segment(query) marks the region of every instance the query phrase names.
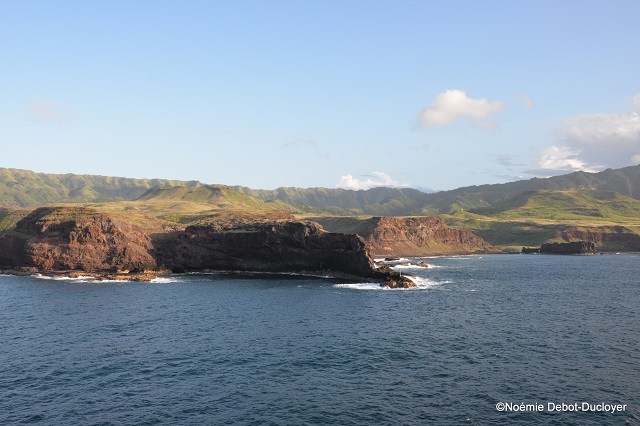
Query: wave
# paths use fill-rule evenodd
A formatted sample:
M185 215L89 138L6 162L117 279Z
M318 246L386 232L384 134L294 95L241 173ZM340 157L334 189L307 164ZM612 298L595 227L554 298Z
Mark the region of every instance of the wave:
M396 260L388 260L390 261L384 260L388 258L374 258L374 261L377 262L391 263L394 262L406 262L410 260L409 258L401 257L397 258L393 258Z
M444 284L450 284L453 282L448 280L442 281L435 281L427 278L412 276L406 276L411 280L417 285L416 289L425 289L436 288Z
M337 284L333 285L333 287L340 288L345 288L359 290L384 290L383 286L382 288L378 283L349 283L347 284Z
M45 275L39 273L30 276L34 278L46 280L65 281L86 282L95 281L97 277L91 276L79 276L75 277L59 276L53 276Z
M444 266L438 265L429 264L426 267L411 263L410 263L406 265L390 265L393 270L401 270L408 269L417 270L426 269L441 268Z
M438 282L425 278L410 276L406 276L415 283L417 287L409 288L397 288L393 289L388 287L383 287L378 283L358 283L338 284L334 284L333 287L338 288L344 288L357 290L380 291L413 291L430 289L445 284L449 284L453 281L444 281Z
M182 280L178 277L158 277L148 281L151 283L161 283L159 284L167 283L182 282Z

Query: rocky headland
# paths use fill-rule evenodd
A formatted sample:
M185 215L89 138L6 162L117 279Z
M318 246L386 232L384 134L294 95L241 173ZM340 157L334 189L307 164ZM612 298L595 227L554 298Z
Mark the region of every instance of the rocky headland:
M540 248L535 248L523 247L521 252L525 254L539 253L542 254L594 254L598 253L594 242L590 241L575 241L571 242L555 242L542 244Z
M187 226L165 222L151 217L143 221L131 220L127 215L103 212L89 208L73 206L40 207L17 222L14 228L0 234L0 268L11 271L78 274L87 273L103 278L129 276L135 279L146 280L163 273L197 271L219 271L318 274L374 281L393 288L416 286L411 280L394 272L390 268L375 266L369 245L358 235L327 232L317 223L296 220L292 215L282 212L255 215L250 212L225 212Z
M405 257L435 255L458 255L488 253L497 253L501 251L471 232L455 229L448 226L437 215L428 217L407 217L403 218L389 217L375 217L364 219L349 217L317 217L311 218L331 232L352 233L361 236L371 247L374 256L378 257L401 256Z

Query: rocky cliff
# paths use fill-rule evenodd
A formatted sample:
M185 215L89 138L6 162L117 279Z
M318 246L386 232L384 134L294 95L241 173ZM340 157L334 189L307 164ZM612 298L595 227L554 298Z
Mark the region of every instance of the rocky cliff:
M83 207L47 207L37 209L19 221L14 229L0 237L0 268L30 268L34 271L77 271L97 273L115 273L174 272L216 270L255 272L292 272L324 274L379 281L393 287L414 286L411 281L388 270L376 268L366 243L359 236L325 232L317 223L295 221L289 214L260 216L251 221L251 214L224 214L187 227L169 226L153 218L143 223L133 223L124 216L105 213Z
M599 251L640 251L640 235L627 227L621 226L606 226L582 227L568 226L555 234L553 240L561 240L566 242L577 241L589 241L594 242Z
M379 217L364 219L345 217L312 218L326 229L333 232L350 233L359 235L372 247L372 251L375 256L416 256L462 254L485 253L499 252L499 250L471 232L458 230L448 226L437 216L430 217L409 217L405 218Z
M162 231L161 227L151 222L145 227L135 226L122 217L104 214L91 209L79 207L46 207L37 209L18 222L14 231L5 237L5 241L14 241L12 246L0 243L0 252L5 253L4 258L13 257L20 260L22 264L6 265L11 267L26 266L43 271L78 270L83 271L134 271L157 270L157 264L153 255L153 246L148 233L152 231ZM21 253L15 253L16 241L21 241L23 248Z
M541 245L539 252L545 254L596 254L597 252L596 248L594 243L590 241L574 241L576 242L558 243L546 243Z

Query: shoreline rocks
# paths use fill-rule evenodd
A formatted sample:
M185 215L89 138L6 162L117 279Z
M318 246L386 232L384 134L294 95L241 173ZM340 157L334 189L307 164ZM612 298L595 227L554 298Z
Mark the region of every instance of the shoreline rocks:
M590 241L574 241L576 242L556 243L548 243L542 244L540 248L534 248L522 247L521 253L526 254L538 253L543 254L597 254L598 252L595 247L595 243Z
M39 208L20 220L14 229L0 237L0 267L12 270L27 270L31 273L94 275L102 279L120 279L148 281L168 272L231 271L251 273L295 273L328 275L353 279L364 279L394 288L416 286L412 281L388 269L376 267L366 242L360 236L326 232L318 224L287 219L279 220L228 222L204 222L178 229L165 230L153 222L143 226L129 223L125 217L82 207L61 206Z

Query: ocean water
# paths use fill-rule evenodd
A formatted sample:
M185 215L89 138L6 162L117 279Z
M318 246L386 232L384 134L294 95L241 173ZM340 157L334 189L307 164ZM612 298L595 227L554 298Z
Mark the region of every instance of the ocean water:
M56 280L33 277L0 276L0 424L83 425L487 425L640 425L640 255L574 256L492 255L425 259L431 268L399 267L401 272L417 276L418 290L384 290L372 284L296 276L246 277L222 274L169 276L150 283L92 283L82 279ZM605 412L618 404L627 406L615 413Z

